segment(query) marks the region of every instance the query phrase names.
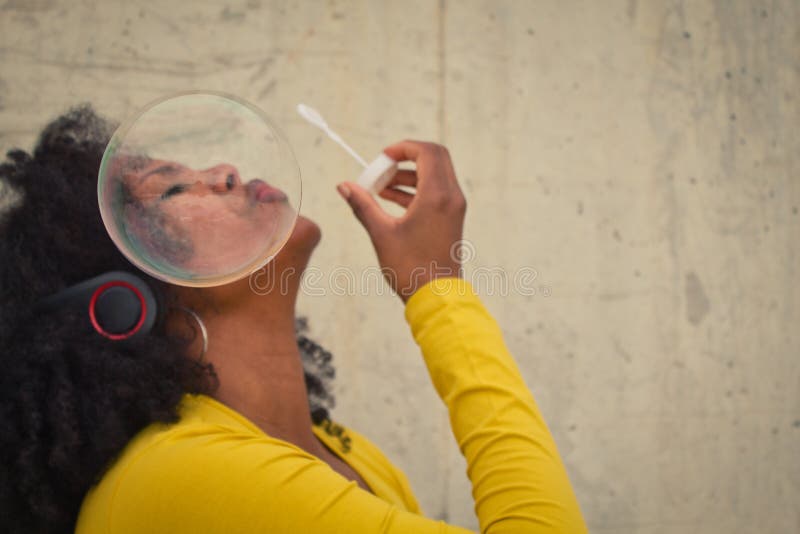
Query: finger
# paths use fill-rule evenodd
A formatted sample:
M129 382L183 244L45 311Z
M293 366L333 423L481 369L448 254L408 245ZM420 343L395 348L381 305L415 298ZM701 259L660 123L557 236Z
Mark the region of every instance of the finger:
M416 195L397 189L388 187L380 191L379 196L385 199L395 203L407 209L414 199Z
M391 218L378 204L375 198L367 191L357 184L350 182L343 182L336 187L342 197L347 201L356 217L365 228L371 237L375 237L390 220Z
M439 195L451 189L456 182L455 175L449 153L444 146L432 143L407 140L390 146L384 149L385 154L396 161L406 161L410 160L416 162L416 173L418 180L415 186L423 197L428 197L428 191L437 191Z
M384 153L389 157L398 162L405 161L416 161L425 144L421 142L409 140L406 140L389 146L384 149Z
M387 185L387 188L400 185L401 186L416 187L418 179L416 172L411 170L404 170L400 169L396 173Z

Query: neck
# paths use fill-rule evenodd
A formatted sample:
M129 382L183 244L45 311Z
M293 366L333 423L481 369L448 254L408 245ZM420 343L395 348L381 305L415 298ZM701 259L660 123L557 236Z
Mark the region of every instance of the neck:
M201 314L208 330L209 343L206 358L215 366L220 385L213 397L245 416L270 436L290 442L312 454L320 455L322 446L311 430L310 411L302 364L294 329L296 290L283 295L279 290L266 295L257 295L249 291L243 291L234 299L213 299L217 305L205 307Z

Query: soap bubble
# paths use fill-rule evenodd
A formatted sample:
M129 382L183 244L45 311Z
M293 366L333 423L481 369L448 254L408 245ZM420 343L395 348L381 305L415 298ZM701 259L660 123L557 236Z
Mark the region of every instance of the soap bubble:
M103 156L98 179L98 197L101 216L111 238L126 257L144 272L170 283L197 287L221 285L245 277L271 260L287 241L294 227L301 202L301 182L299 168L289 144L261 110L237 97L220 93L190 92L154 101L120 126L111 139Z

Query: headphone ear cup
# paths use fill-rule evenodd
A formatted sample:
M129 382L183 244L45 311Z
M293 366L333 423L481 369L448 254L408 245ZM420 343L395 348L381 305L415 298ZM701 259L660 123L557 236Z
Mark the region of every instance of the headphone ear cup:
M143 325L148 315L148 306L140 290L130 283L122 280L113 280L103 284L95 290L89 304L89 314L92 325L97 332L106 337L113 340L120 340L129 338L136 334Z
M121 335L132 331L144 316L146 311L139 296L130 288L123 286L111 286L99 293L95 300L93 309L96 322L104 331L114 335Z
M73 307L86 310L90 324L98 333L111 340L123 340L145 335L151 331L155 323L159 308L154 292L144 280L130 273L119 271L112 271L70 287L43 300L38 307L42 310L51 310L66 307Z

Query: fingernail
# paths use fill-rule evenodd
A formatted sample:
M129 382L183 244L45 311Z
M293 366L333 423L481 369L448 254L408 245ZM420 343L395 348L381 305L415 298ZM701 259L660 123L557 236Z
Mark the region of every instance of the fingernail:
M336 186L337 190L342 197L346 200L348 200L351 194L351 192L349 188L343 183L341 183Z

